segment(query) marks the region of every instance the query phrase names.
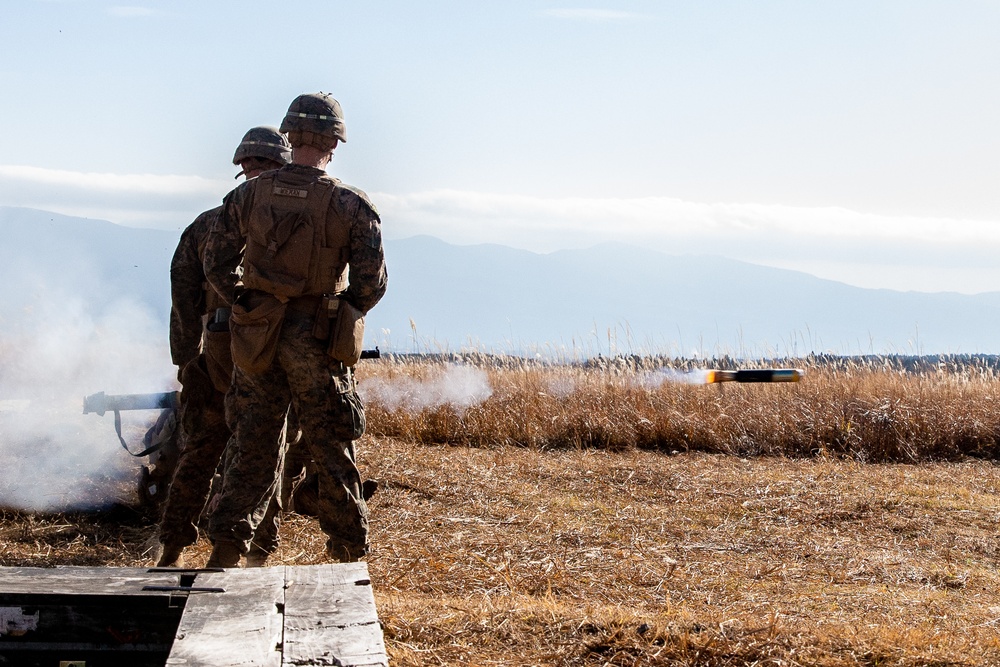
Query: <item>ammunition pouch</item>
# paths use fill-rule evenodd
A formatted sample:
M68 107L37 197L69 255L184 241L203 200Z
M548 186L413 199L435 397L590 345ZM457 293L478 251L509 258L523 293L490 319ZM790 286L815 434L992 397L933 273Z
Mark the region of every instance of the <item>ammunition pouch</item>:
M341 298L324 296L317 311L313 332L314 337L327 342L327 355L349 367L355 366L361 356L364 331L364 314L347 301Z
M335 416L332 421L330 433L333 439L342 442L349 442L361 438L366 429L366 417L363 405L355 389L355 381L353 375L349 373L341 375L335 375L331 378L333 383L328 396L330 403L330 414Z
M281 330L287 308L287 303L280 301L277 297L257 291L247 291L240 295L233 305L230 320L231 346L233 363L246 373L261 374L269 368L274 359Z

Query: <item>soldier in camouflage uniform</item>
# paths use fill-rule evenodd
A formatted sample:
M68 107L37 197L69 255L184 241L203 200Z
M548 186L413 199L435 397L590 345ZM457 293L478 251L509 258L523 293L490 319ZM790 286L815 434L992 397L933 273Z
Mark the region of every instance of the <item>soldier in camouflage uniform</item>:
M181 432L181 453L162 513L159 534L161 551L157 566L182 566L182 549L198 540L198 524L211 491L212 481L231 435L224 416L224 397L230 386L233 365L230 349L230 335L224 325L218 330L210 326L218 308L225 308L229 305L207 284L203 269L204 249L209 230L222 212L221 206L201 214L182 234L170 266L172 301L170 324L170 342L172 361L179 367L178 377L182 385L180 416ZM254 127L247 132L235 152L233 163L242 167L241 174L250 180L265 171L279 168L291 160L291 148L285 136L274 127ZM261 565L277 544L278 505L275 500L261 525L247 564Z
M209 282L222 293L240 276L234 291L232 330L235 371L226 407L234 423L234 439L219 501L209 520L208 533L214 544L209 566L238 567L279 480L285 447L278 437L290 402L298 417L303 437L319 474L318 515L320 526L327 536L327 554L336 561L356 561L368 552L368 509L362 494L362 480L355 462L354 441L365 432L364 410L357 396L352 368L360 351L361 317L383 297L387 282L378 212L364 193L327 176L325 170L339 141L347 141L340 104L326 93L300 95L292 103L282 125L293 147L292 163L239 186L225 198L223 213L210 233L204 265Z

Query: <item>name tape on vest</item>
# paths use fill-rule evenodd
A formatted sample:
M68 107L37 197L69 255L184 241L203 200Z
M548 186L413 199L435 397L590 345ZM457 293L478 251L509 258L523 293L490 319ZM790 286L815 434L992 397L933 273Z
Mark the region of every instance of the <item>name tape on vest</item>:
M307 190L291 188L279 186L274 186L273 191L274 195L291 197L302 198L307 198L308 194Z

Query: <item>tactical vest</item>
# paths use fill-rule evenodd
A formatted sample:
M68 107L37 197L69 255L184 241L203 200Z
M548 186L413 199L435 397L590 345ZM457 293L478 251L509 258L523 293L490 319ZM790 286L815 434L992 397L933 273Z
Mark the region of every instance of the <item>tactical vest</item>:
M330 208L340 184L328 175L304 184L279 170L259 175L254 184L254 203L247 222L246 247L243 262L242 284L247 288L264 291L284 301L301 296L339 293L347 289L347 266L349 258L350 223L345 215Z

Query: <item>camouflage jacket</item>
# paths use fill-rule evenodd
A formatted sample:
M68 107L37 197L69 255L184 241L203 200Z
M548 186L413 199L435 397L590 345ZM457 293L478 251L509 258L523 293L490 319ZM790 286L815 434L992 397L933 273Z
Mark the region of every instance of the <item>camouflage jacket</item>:
M232 365L227 334L220 335L208 333L206 325L214 315L216 308L225 306L221 298L208 285L203 267L204 251L209 231L223 211L221 206L200 214L182 233L170 265L171 293L172 304L170 317L169 338L172 362L181 368L204 352L207 358L207 365L214 384L222 392L228 386Z
M378 213L365 193L339 183L330 208L346 213L350 223L348 257L348 288L341 296L362 312L367 312L380 300L386 291L387 275ZM205 251L204 268L208 281L227 302L231 304L234 288L240 274L247 232L247 223L255 202L255 188L259 179L254 179L241 184L226 196L220 215L209 234ZM290 164L281 168L290 177L304 183L312 182L325 175L325 171L312 167Z

